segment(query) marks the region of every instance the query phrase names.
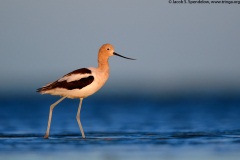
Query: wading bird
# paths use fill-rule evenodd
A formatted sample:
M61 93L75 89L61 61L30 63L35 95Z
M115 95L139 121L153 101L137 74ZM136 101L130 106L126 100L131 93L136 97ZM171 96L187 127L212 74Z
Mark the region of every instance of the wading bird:
M109 76L109 66L108 61L109 57L114 55L119 56L127 59L134 60L136 59L129 58L121 55L114 52L114 47L110 44L105 44L100 47L98 54L98 67L96 68L91 67L87 68L83 68L75 70L67 74L61 78L53 82L46 85L41 88L37 89L37 92L40 92L42 94L48 94L61 96L61 98L50 106L49 116L47 129L44 138L48 138L49 136L52 114L54 107L66 98L78 98L81 100L80 101L76 117L81 133L83 138L85 138L85 136L80 119L80 113L83 99L93 94L99 90L105 83L107 80Z

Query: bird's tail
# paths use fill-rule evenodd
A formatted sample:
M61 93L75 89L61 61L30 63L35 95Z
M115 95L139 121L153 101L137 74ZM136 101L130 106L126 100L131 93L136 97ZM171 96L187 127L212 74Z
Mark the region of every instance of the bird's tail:
M44 94L45 90L46 91L45 87L41 87L43 88L39 88L35 91L38 92L42 94Z
M52 89L53 89L53 85L51 85L55 83L53 82L54 83L50 83L42 87L37 89L36 92L38 92L42 94L46 93L46 91L48 91Z

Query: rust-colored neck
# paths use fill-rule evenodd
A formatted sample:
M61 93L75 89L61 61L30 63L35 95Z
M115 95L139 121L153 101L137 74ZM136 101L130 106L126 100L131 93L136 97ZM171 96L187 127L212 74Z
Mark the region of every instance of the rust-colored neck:
M109 56L105 55L106 54L101 54L101 53L100 51L98 58L98 66L99 70L104 71L109 71L109 63L108 62Z

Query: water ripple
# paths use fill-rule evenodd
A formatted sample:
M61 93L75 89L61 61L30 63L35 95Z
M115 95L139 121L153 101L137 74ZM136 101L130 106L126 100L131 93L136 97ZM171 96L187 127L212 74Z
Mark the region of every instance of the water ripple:
M73 148L78 146L78 148L94 145L94 146L113 145L117 146L126 145L164 145L168 146L191 145L203 145L222 144L220 145L232 144L232 143L240 145L240 137L239 130L233 130L235 131L215 132L170 132L166 133L136 132L92 132L86 133L87 138L83 140L79 134L54 134L49 137L49 139L44 139L42 134L0 134L0 146L1 152L6 151L17 150L19 151L23 150L47 151L50 147L53 151L57 149L59 150L67 148Z

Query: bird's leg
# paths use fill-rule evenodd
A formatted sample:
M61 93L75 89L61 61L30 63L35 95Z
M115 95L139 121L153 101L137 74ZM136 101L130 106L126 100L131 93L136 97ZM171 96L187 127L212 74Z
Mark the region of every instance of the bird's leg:
M77 114L76 117L80 130L83 138L85 138L84 130L83 130L80 119L80 113L82 104L83 98L80 98L80 101Z
M52 113L55 106L60 103L60 102L66 98L67 97L63 97L57 101L50 106L49 116L47 130L46 129L46 133L44 137L44 138L48 138L49 136L51 121L52 117Z

